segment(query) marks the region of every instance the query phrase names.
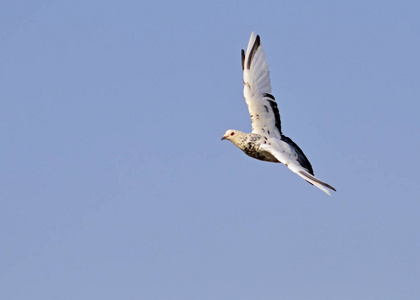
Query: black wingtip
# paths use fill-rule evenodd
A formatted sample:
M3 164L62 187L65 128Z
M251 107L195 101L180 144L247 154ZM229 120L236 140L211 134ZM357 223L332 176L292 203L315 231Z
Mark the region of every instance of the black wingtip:
M241 51L242 68L242 70L244 70L245 58L245 53L243 49Z
M254 44L250 52L247 63L247 69L250 69L251 64L252 60L260 45L260 37L258 34L255 40Z

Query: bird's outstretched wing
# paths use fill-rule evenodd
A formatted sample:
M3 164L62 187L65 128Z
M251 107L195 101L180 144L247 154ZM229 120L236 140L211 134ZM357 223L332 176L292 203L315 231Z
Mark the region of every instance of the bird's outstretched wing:
M268 66L265 60L265 54L262 46L260 42L260 37L252 31L246 52L242 49L242 62L244 86L244 95L251 118L252 128L252 132L280 139L282 134L281 131L281 122L277 104L274 97L271 93L271 87Z
M326 183L320 180L310 173L309 170L299 163L298 157L287 151L281 150L274 145L262 144L261 148L273 155L279 161L287 166L290 170L298 175L310 183L314 185L326 193L331 196L329 189L336 191L333 187Z

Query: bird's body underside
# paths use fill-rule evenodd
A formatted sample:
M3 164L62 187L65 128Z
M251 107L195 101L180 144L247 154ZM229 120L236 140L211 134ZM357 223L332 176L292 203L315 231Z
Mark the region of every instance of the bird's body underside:
M244 153L253 158L264 161L271 162L279 163L279 161L270 153L261 148L261 144L262 145L267 143L268 138L259 134L254 133L246 134L241 136L239 141L237 145Z
M280 116L275 98L271 93L271 87L268 66L265 60L265 56L264 51L260 42L260 37L252 32L246 52L242 49L242 63L244 82L244 95L251 118L252 129L252 133L247 134L237 130L227 130L222 139L229 140L249 156L256 159L269 162L283 163L292 171L330 195L329 189L336 191L333 187L320 180L315 177L311 164L301 149L288 137L282 134Z

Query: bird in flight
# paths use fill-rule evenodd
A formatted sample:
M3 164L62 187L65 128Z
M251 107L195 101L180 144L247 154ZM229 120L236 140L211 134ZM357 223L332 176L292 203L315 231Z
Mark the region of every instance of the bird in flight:
M331 195L330 190L336 191L333 187L315 177L311 164L301 149L288 137L282 133L279 111L274 97L271 93L271 87L268 66L265 59L265 54L258 35L252 31L246 52L242 49L241 53L244 85L244 95L251 118L252 128L252 133L246 133L236 130L231 129L227 130L221 140L228 140L249 156L259 160L284 164L292 171L304 179L311 184L314 185L329 195Z

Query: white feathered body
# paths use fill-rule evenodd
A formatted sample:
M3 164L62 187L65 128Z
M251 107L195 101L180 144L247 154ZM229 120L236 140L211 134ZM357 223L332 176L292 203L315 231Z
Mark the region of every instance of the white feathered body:
M275 98L271 93L271 88L268 65L265 58L265 54L259 37L252 33L248 45L246 53L242 50L242 62L244 86L244 96L247 104L251 119L252 129L252 133L247 134L237 130L227 130L222 139L228 139L250 157L269 162L279 162L285 165L292 171L330 195L328 188L335 191L333 187L315 177L310 163L301 149L288 137L282 133L280 116Z

